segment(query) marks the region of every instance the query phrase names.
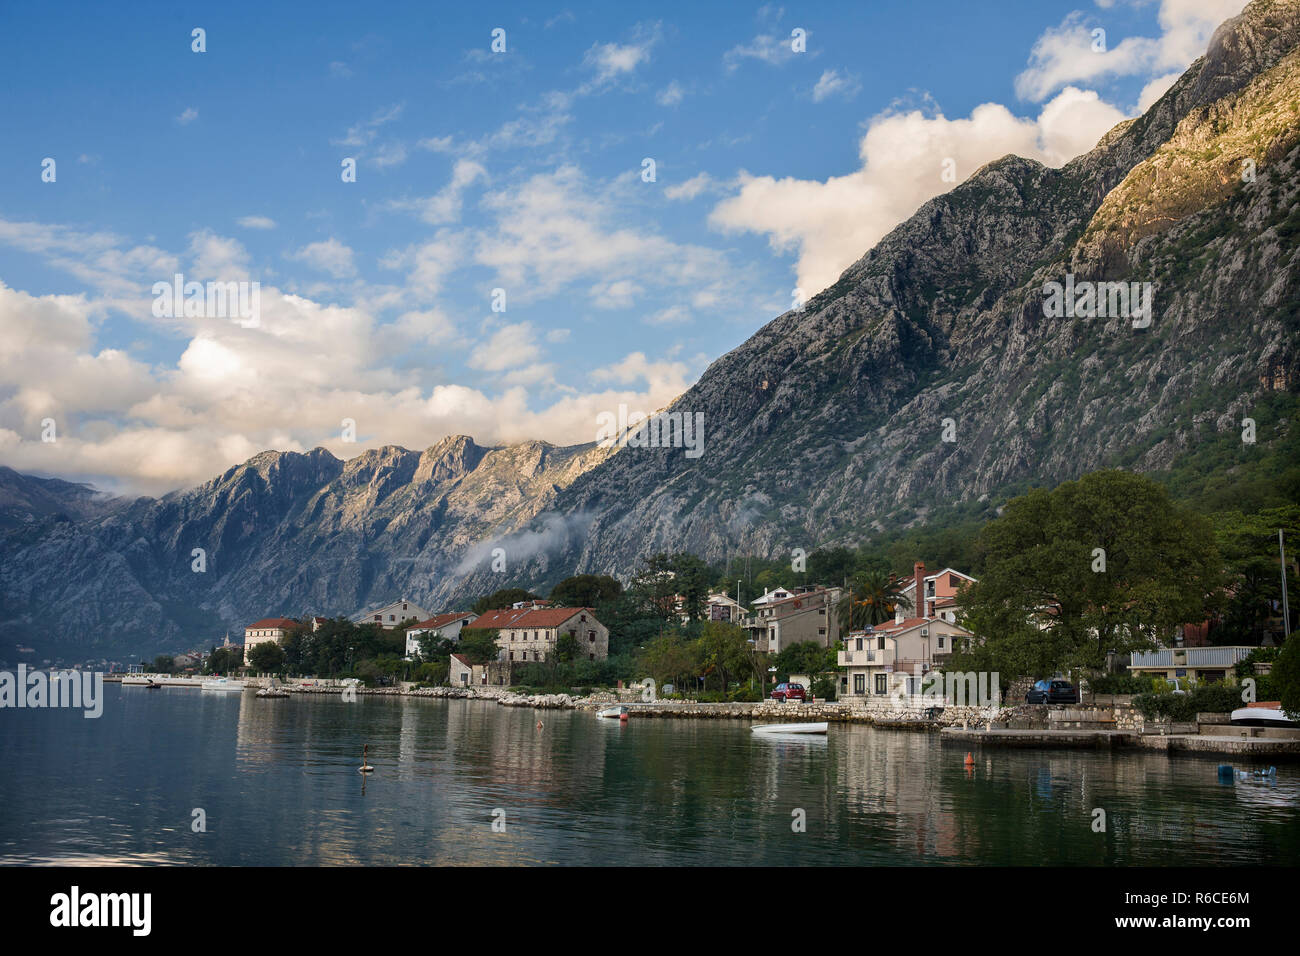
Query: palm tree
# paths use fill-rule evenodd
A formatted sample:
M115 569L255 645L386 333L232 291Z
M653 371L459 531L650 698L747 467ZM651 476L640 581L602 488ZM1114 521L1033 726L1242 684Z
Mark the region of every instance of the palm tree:
M875 570L857 573L852 580L849 595L840 602L839 615L841 626L846 632L883 623L893 619L897 608L912 610L913 603L902 591L909 582L882 571Z

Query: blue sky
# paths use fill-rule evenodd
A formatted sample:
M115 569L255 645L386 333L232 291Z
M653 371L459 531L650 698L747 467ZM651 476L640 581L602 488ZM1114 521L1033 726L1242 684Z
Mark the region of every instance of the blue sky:
M919 204L962 178L1008 151L1059 166L1159 95L1243 0L1077 3L1040 0L986 6L940 0L930 3L709 4L313 4L29 4L0 10L0 332L0 463L151 494L197 482L262 449L328 447L343 458L388 442L420 449L453 432L493 444L533 437L561 443L593 440L599 411L660 408L767 321L823 287ZM150 287L178 272L188 280L260 282L260 315L255 328L221 315L155 317ZM340 180L343 159L356 159L356 182ZM494 28L505 30L505 53L490 50ZM357 442L344 441L342 419L356 420ZM206 52L192 51L193 28L205 30ZM791 50L792 30L806 31L806 50ZM493 289L505 289L505 311L492 311ZM44 159L55 160L55 181L41 181ZM654 182L643 181L643 160L654 160Z

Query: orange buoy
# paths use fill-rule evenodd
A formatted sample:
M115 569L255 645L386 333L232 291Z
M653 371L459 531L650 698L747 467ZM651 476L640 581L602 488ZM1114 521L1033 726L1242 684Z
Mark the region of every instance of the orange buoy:
M619 718L621 723L626 723L628 720L628 714L625 712L621 712Z
M968 767L973 767L975 762L971 753L972 752L968 752L966 756L964 761L964 765Z

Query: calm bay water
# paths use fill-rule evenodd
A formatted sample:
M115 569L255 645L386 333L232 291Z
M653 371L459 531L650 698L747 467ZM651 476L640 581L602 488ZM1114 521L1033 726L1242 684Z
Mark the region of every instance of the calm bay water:
M624 726L589 713L505 708L489 702L363 697L351 705L333 696L278 700L177 689L156 691L106 684L104 716L88 721L78 711L0 710L0 863L181 863L212 865L428 864L829 865L979 864L1170 865L1174 864L1275 865L1300 861L1300 765L1280 764L1276 785L1217 783L1215 760L1145 754L989 749L977 752L974 772L963 769L964 748L942 744L935 735L832 724L827 738L765 739L751 735L747 721L632 720ZM369 744L374 775L358 774L362 744ZM206 833L190 830L194 807L206 811ZM1093 808L1107 813L1107 833L1092 832ZM806 814L806 832L791 831L796 809ZM505 833L491 829L496 809L505 810Z

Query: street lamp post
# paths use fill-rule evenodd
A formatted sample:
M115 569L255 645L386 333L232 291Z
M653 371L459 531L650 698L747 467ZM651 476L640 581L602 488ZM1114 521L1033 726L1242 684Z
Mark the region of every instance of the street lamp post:
M1279 528L1278 532L1279 538L1282 592L1282 606L1284 622L1283 642L1289 637L1290 633L1289 607L1287 591L1285 550L1283 529Z

